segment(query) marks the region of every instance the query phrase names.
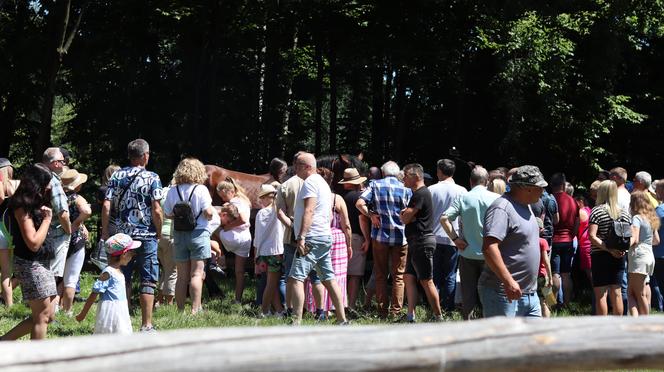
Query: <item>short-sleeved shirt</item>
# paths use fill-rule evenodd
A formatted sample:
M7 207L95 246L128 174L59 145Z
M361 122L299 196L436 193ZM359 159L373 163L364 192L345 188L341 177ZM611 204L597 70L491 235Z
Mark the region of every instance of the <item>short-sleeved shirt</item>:
M427 187L421 187L415 191L414 191L408 205L409 208L418 209L413 220L405 226L405 232L407 239L416 239L420 237L433 234L433 224L434 220L433 215L433 203L431 193Z
M607 204L603 204L593 208L590 215L589 220L589 225L592 224L597 225L598 227L596 235L600 240L604 240L607 238L610 228L613 228L613 220L609 214L607 208ZM630 222L631 224L631 217L626 211L621 209L620 214L618 218L619 221ZM591 252L599 251L599 249L593 245L591 248Z
M547 270L545 262L545 257L548 253L549 247L548 243L545 239L541 238L540 238L539 242L540 248L540 258L539 277L543 277L547 276Z
M304 181L299 176L293 176L279 186L275 203L277 207L285 213L289 217L294 217L295 211L295 206L298 195ZM295 244L292 228L285 226L284 233L284 244Z
M639 237L638 244L644 243L642 244L652 245L653 237L653 233L651 225L649 221L640 215L634 215L632 221L632 226L639 228Z
M116 213L111 215L109 223L113 225L116 231L126 234L137 240L147 240L156 238L157 232L152 220L152 202L161 200L163 196L162 186L158 175L141 167L125 167L115 172L109 181L105 199L111 201L112 208L118 207ZM125 189L127 190L120 201L119 198Z
M559 223L555 225L554 229L553 242L556 243L565 243L572 242L575 235L575 224L578 218L578 207L574 199L566 193L561 191L553 194L558 205L559 217Z
M61 183L59 176L54 173L50 182L51 188L51 206L53 217L49 227L49 233L47 239L59 237L66 234L62 228L59 217L62 212L65 211L69 212L68 200Z
M466 193L467 191L464 187L457 185L453 180L449 179L429 186L429 191L431 192L433 203L433 214L435 219L439 219L444 212L451 206L454 201ZM454 245L440 223L434 223L434 232L437 244ZM451 221L454 230L458 232L459 227L457 220Z
M655 210L656 214L660 219L660 226L658 231L660 238L660 244L656 246L653 246L653 253L656 258L664 258L664 204L660 204Z
M353 190L346 193L343 197L347 207L347 211L352 233L355 234L362 235L360 223L360 215L359 211L355 206L358 199L360 198L362 191Z
M536 203L531 204L531 208L535 216L542 218L543 222L544 230L542 234L542 237L548 240L551 240L554 234L553 215L559 212L557 203L555 198L551 195L544 191L539 201Z
M372 225L372 230L371 234L372 238L381 243L391 246L402 246L407 244L404 232L404 226L400 219L399 215L400 211L407 207L409 201L412 195L412 191L404 186L395 176L389 176L382 179L371 181L369 185L362 194L361 198L366 202L368 207L371 212L378 214L380 221L380 227L377 228Z
M477 185L469 192L456 199L452 204L444 213L451 221L455 221L460 216L463 227L462 235L468 246L459 253L462 257L475 260L484 260L482 251L484 218L488 208L500 195L496 193L489 191L485 186Z
M330 188L326 181L319 174L312 174L304 182L296 200L294 226L296 235L300 235L301 228L304 211L305 200L309 198L316 198L316 203L314 209L313 218L310 227L305 236L306 238L315 237L327 237L331 236L331 230L330 225L331 221L332 207L331 203L332 195Z
M262 209L257 212L255 221L254 245L256 248L256 256L271 256L283 254L284 252L283 238L284 226L278 218L277 215L277 209L272 207Z
M500 240L499 249L503 262L513 278L519 285L523 293L527 294L535 292L537 288L537 279L540 262L539 227L529 206L520 204L513 200L509 194L505 194L494 201L487 211L485 218L484 233L485 238L492 237ZM502 288L503 284L494 272L486 265L479 279L479 285L494 288Z
M618 204L622 210L629 214L630 212L630 205L631 195L629 191L624 187L619 187L617 191L618 191Z
M212 199L208 190L204 185L184 184L170 187L166 195L166 199L163 205L165 215L172 215L175 204L183 200L185 201L190 200L193 217L197 217L195 229L207 229L210 222L204 215L202 212L212 205Z

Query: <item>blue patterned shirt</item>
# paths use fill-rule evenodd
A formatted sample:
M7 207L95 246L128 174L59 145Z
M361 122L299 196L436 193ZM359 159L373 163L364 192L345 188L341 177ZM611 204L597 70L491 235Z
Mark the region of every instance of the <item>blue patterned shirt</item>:
M395 176L389 176L382 179L371 181L367 189L365 189L359 197L365 201L370 211L379 215L381 223L380 229L372 226L371 237L381 243L391 246L402 246L407 244L404 232L404 226L400 219L399 215L400 211L407 207L413 192L404 186Z
M154 239L157 235L155 227L152 222L152 202L162 200L163 192L159 176L155 173L139 167L125 167L115 172L109 181L105 199L111 201L111 214L109 222L118 233L124 233L135 239L141 240ZM126 188L127 190L121 200L119 200L122 193Z

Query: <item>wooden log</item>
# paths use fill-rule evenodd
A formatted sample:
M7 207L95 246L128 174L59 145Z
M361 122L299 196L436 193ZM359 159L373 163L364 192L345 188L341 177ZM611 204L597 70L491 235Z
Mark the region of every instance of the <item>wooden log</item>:
M498 318L468 322L385 326L352 326L270 327L193 329L126 336L107 335L64 338L35 342L8 342L0 344L0 371L111 371L115 372L138 371L204 371L213 370L252 371L358 371L376 370L395 371L407 370L430 371L516 371L657 368L664 366L664 315L634 318L600 317L577 317L534 320Z

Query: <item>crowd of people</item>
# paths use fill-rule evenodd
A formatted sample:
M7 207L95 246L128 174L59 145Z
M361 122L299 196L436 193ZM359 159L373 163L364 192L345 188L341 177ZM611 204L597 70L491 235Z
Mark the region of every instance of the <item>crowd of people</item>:
M661 219L664 215L664 182L652 182L649 172L637 172L630 184L625 169L618 167L600 173L585 193L576 192L561 172L547 178L533 165L490 170L475 165L470 171L470 191L455 182L456 163L442 158L436 165L438 183L433 183L421 164L411 163L401 168L392 160L364 174L358 168L347 168L336 178L345 192L336 194L333 170L318 166L315 155L302 151L294 154L291 171L283 160L274 159L270 165L270 177L252 194L232 177L210 186L205 166L195 157L181 160L167 185L147 168L151 153L147 141L138 139L128 143L128 167L110 166L105 170L95 204L100 206L99 246L108 260L76 320L82 321L94 303L98 302L94 333L132 333L129 309L132 297L132 276L137 273L142 332L155 332L152 317L154 307L175 304L179 310L196 314L204 310L204 287L212 298L219 290L209 276L231 270L235 273L235 302L243 302L247 261L252 257L256 283L256 303L260 308L260 317L280 317L300 325L304 311L321 320L333 315L340 325L368 310L385 319L412 323L418 321L416 307L426 301L434 322L443 321L443 314L460 309L463 319L497 316L549 317L552 310L568 307L575 295L575 266L592 286L592 311L598 315L647 315L652 307L664 311L664 244L660 242ZM11 341L28 334L34 339L44 338L56 311L72 316L72 305L85 259L85 246L92 246L86 223L95 208L79 193L89 176L69 167L69 152L53 146L44 152L42 163L24 166L19 180L14 180L12 162L0 157L0 269L2 276L2 300L6 306L13 306L13 289L20 285L23 301L31 308L31 315L1 337ZM252 204L261 206L252 219ZM213 198L218 196L223 203L213 206ZM367 290L362 302L360 288Z

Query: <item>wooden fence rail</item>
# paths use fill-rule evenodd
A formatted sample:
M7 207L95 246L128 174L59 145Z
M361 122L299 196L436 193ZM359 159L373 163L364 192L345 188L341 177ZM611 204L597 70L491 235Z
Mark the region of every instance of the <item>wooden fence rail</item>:
M218 370L241 371L414 371L520 371L664 368L664 315L637 318L595 317L575 317L535 320L496 318L468 322L383 326L348 326L270 327L194 329L125 336L94 336L62 338L36 342L0 343L0 371L111 371L116 372L139 371L201 371Z

